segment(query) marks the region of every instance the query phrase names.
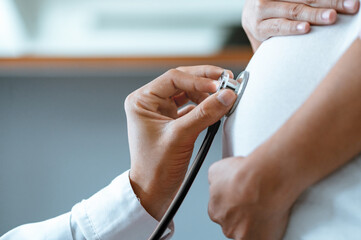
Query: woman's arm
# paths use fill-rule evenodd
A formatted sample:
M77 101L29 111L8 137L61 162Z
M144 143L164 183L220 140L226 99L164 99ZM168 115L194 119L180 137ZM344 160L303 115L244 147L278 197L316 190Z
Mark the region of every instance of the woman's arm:
M259 147L247 158L236 157L223 160L213 165L209 170L210 192L209 214L214 221L220 224L227 237L238 239L280 239L286 228L291 207L300 194L310 186L334 171L361 152L361 40L357 39L337 63L305 103L272 137Z
M300 192L335 170L348 161L357 154L361 152L361 40L357 39L346 52L300 109L284 124L279 131L257 150L252 154L256 159L266 155L273 158L272 162L282 164L283 171L289 171L288 179L295 181L292 185L298 184Z

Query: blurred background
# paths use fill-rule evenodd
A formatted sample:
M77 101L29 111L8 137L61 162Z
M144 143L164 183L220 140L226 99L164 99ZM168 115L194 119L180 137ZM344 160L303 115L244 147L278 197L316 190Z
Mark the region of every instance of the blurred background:
M0 0L0 219L0 235L21 224L45 220L71 210L74 204L90 196L108 184L118 175L129 168L129 152L127 138L125 114L123 108L124 99L131 92L155 78L170 68L187 65L212 64L233 70L236 75L243 70L253 53L241 25L243 0L200 0L194 1L152 0ZM207 214L208 193L207 170L210 165L221 158L221 131L217 136L206 161L190 192L175 219L176 229L174 239L225 239L219 226L210 221ZM197 141L196 150L201 144Z

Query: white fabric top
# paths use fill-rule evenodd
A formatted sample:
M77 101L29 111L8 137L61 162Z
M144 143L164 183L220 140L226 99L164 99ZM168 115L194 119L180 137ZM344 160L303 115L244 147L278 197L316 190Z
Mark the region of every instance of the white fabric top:
M138 200L132 189L129 178L129 170L112 181L112 183L88 199L77 204L73 207L71 212L62 215L42 222L23 225L12 230L1 237L0 240L20 239L25 240L46 240L86 240L133 240L148 239L158 223L154 218L147 213ZM174 229L172 228L167 230L162 239L168 239L172 236Z
M263 43L251 60L247 68L250 73L250 79L244 95L236 111L225 121L223 139L223 157L236 156L247 156L274 133L304 102L314 90L345 51L357 37L361 28L361 14L359 13L355 16L340 16L336 25L323 27L313 26L310 34L300 36L280 37L272 38ZM361 155L344 167L306 191L296 203L291 216L285 239L290 240L343 240L361 239Z

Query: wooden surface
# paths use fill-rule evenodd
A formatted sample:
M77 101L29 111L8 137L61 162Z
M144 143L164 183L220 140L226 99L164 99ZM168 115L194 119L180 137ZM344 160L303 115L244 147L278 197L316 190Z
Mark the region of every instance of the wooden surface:
M121 57L117 58L111 57L76 57L72 58L68 57L30 57L8 58L0 58L0 69L5 70L13 70L25 68L37 69L40 68L44 69L53 68L69 69L76 68L76 69L83 68L90 68L94 67L99 68L121 68L132 69L162 67L174 67L184 65L190 65L209 64L221 66L238 66L247 64L253 54L250 47L244 46L246 47L239 47L225 50L217 54L209 56L191 56L169 57Z

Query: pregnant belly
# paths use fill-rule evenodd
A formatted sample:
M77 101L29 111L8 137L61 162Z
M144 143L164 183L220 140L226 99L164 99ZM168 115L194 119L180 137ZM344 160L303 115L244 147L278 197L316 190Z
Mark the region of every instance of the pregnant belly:
M223 157L234 156L246 156L266 140L301 106L340 57L357 36L357 29L361 28L361 14L355 16L341 16L337 24L330 27L314 27L312 32L308 35L300 36L273 38L267 41L261 46L252 59L247 68L250 73L250 79L244 95L237 109L225 122L223 130ZM297 202L293 211L285 239L298 239L360 239L361 233L361 160L355 160L334 174L308 190ZM357 198L357 203L353 202Z
M300 36L273 38L265 42L257 51L247 67L250 74L249 82L244 95L234 114L226 120L224 127L224 156L241 155L247 155L251 152L271 135L293 114L308 97L326 75L339 58L355 39L357 35L357 29L361 29L361 13L356 16L341 16L337 24L329 27L313 27L311 34Z

